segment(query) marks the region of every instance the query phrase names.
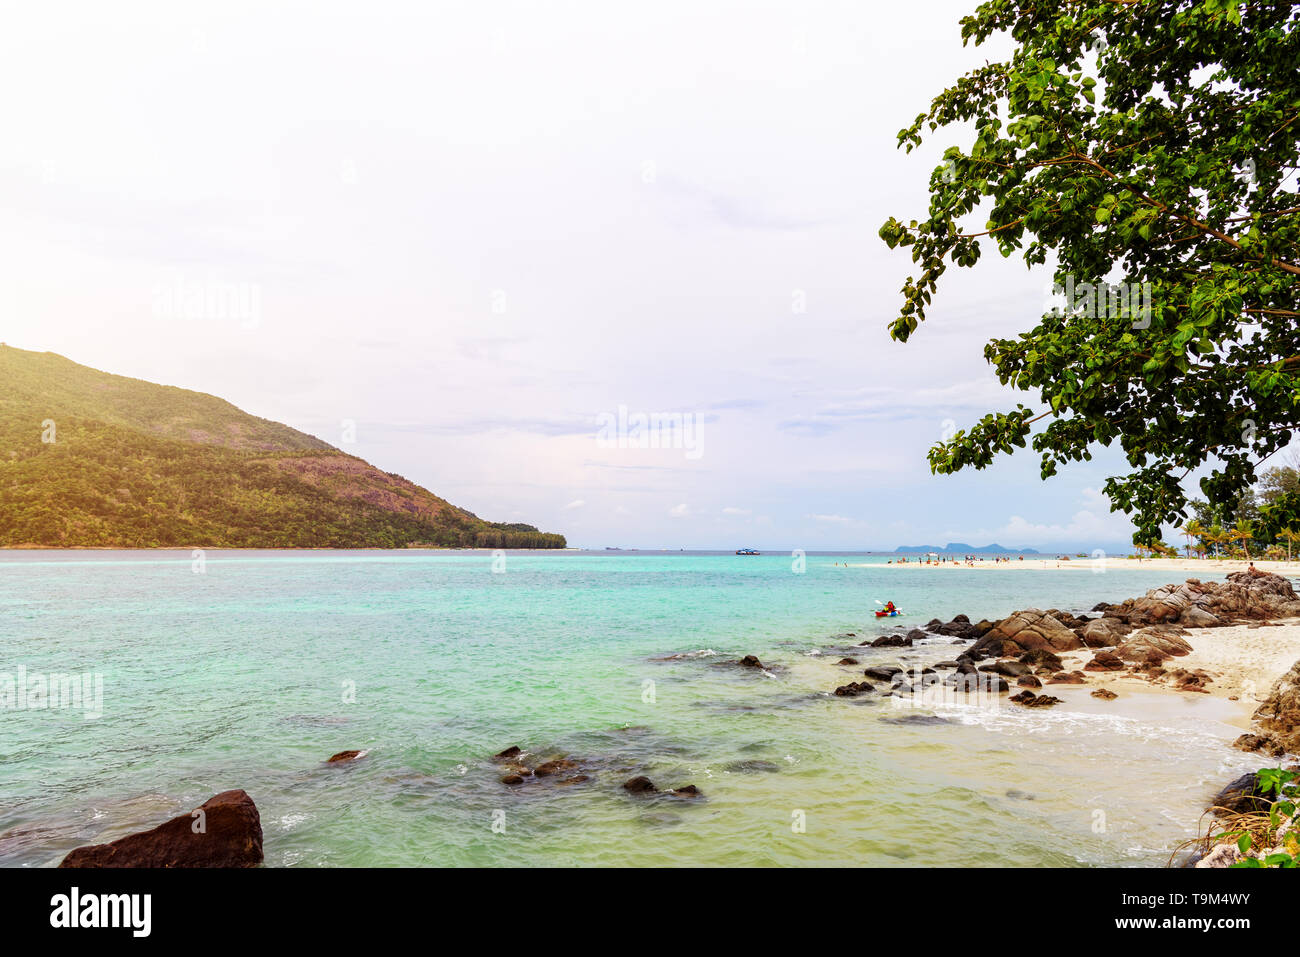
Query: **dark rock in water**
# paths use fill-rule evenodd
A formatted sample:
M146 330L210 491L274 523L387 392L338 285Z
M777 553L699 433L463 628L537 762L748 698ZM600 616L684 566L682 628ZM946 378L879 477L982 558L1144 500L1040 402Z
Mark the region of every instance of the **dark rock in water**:
M1061 699L1048 695L1037 695L1027 690L1013 696L1009 700L1020 705L1031 708L1050 707L1061 702Z
M926 632L920 629L911 629L906 636L909 645L917 641L923 640L929 637Z
M1103 612L1113 607L1109 602L1101 601L1092 607L1091 611L1096 612Z
M858 660L850 657L844 657L837 662L838 665L856 665L859 663Z
M579 774L561 780L557 782L559 787L570 786L586 782L590 780L589 774Z
M938 618L933 619L924 626L925 630L933 632L936 631L944 625Z
M1091 692L1092 697L1104 700L1115 700L1118 696L1116 693L1105 688L1100 688Z
M1234 780L1222 789L1212 800L1209 810L1217 817L1229 813L1249 813L1269 810L1271 802L1263 793L1259 786L1256 774L1247 773Z
M898 635L892 635L888 636L881 636L870 643L870 647L911 647L914 641L909 637L905 638Z
M516 746L511 746L493 756L495 761L505 761L519 756L522 752L520 747Z
M567 758L552 759L539 765L533 770L534 775L540 778L554 775L577 768L577 762Z
M68 854L58 866L69 868L235 868L255 866L263 862L263 835L258 811L252 799L242 790L230 790L215 795L194 812L176 817L150 830L129 835L108 843L77 848Z
M1023 675L1018 678L1016 683L1018 687L1027 688L1041 688L1042 684L1041 680L1035 676L1031 675Z
M974 692L995 692L999 693L1009 691L1009 686L1006 680L999 675L987 673L967 674L957 673L950 676L945 684L957 691Z
M694 785L686 785L667 792L672 795L689 798L697 798L703 796L702 792Z
M515 786L523 784L525 778L521 775L512 773L504 776L500 779L501 783L510 786Z
M756 656L750 655L745 655L739 662L739 666L759 669L763 669L763 664Z
M1016 789L1011 789L1006 792L1006 797L1017 800L1024 800L1031 801L1035 799L1035 795Z
M960 669L960 663L956 661L942 661L936 663L934 666L935 669Z
M775 762L761 760L744 760L725 765L724 770L734 773L746 774L779 772L780 768Z
M969 639L957 638L950 644L955 645L960 645L964 644Z
M832 642L840 641L856 637L856 633L841 633L830 637L829 641Z
M1015 678L1029 673L1029 666L1018 661L1005 659L996 661L979 669L981 671Z
M363 756L366 752L363 750L346 750L335 754L328 758L326 763L343 763L355 761Z
M855 697L859 695L873 691L874 687L869 683L864 681L862 682L854 682L835 688L834 695L842 697Z
M903 669L900 666L873 666L865 668L864 675L869 678L874 678L881 681L889 682L897 675L903 673Z
M638 776L629 780L622 785L623 789L631 793L637 794L654 793L659 790L648 777Z
M922 726L952 724L953 722L940 716L929 714L912 713L899 716L886 717L881 719L885 723L901 725L924 725Z

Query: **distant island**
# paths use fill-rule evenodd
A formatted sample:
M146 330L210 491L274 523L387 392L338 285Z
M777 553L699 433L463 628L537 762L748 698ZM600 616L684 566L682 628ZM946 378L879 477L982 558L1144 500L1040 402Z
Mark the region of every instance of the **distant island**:
M247 414L226 401L210 395L101 372L52 353L21 350L0 344L0 547L135 548L162 547L293 548L395 548L408 547L565 548L565 538L523 523L490 523L411 482L286 425Z
M901 546L895 549L895 553L911 554L916 553L958 554L1039 554L1038 550L1031 548L1008 548L995 543L984 546L975 546L965 543L957 543L953 542L942 547L929 545L909 546Z

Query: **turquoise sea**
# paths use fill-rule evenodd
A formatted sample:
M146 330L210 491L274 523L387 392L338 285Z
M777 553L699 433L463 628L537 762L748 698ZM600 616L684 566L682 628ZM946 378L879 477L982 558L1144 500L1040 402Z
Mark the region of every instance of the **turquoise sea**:
M1257 760L1228 748L1244 709L1214 698L1124 691L1115 703L1090 698L1086 687L1055 690L1066 702L1050 710L958 705L899 710L887 697L838 698L829 693L862 671L835 663L848 652L865 664L936 662L957 654L946 637L911 649L852 649L857 642L965 613L975 620L1030 606L1078 611L1140 593L1171 578L1118 560L1110 571L886 568L882 556L808 555L802 574L789 554L750 557L695 553L521 553L385 551L209 552L198 567L189 552L22 552L0 553L0 673L92 672L103 678L103 716L89 720L78 709L0 710L0 865L49 867L72 848L151 826L230 787L248 790L261 812L268 866L663 865L1010 865L1014 866L1163 865L1176 843L1193 835L1208 796ZM508 788L491 756L508 746L586 761L589 780L568 786L536 781ZM695 783L703 800L630 796L619 785L642 773L664 788ZM874 602L893 599L907 617L878 623ZM358 763L327 766L324 759L347 748L369 751ZM748 653L760 657L766 672L726 664Z

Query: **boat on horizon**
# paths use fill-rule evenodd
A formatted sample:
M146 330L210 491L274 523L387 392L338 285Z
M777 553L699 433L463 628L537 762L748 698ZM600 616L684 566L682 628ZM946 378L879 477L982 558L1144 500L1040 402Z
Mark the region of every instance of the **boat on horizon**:
M735 555L761 555L761 552L752 548L742 548L736 550Z

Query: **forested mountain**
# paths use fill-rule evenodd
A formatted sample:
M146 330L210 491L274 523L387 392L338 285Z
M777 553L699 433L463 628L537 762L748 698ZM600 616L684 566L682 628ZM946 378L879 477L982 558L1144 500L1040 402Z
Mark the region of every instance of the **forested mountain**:
M214 396L101 372L52 353L31 352L0 345L0 546L93 547L400 547L420 545L473 547L562 548L566 539L525 525L487 522L397 475L383 471L316 438L282 424L253 416Z

